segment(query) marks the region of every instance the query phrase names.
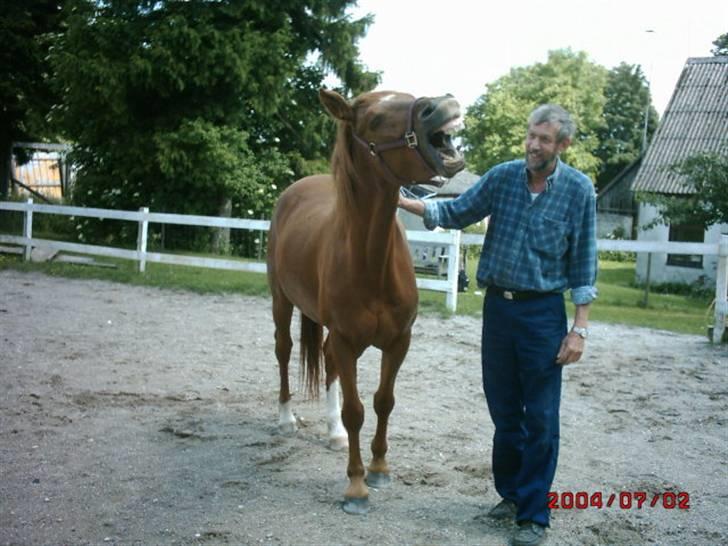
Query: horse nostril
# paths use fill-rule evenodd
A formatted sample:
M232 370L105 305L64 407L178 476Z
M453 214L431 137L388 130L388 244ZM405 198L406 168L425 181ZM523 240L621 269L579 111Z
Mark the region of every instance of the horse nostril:
M429 116L430 115L434 112L434 106L430 104L422 111L422 116L425 117Z

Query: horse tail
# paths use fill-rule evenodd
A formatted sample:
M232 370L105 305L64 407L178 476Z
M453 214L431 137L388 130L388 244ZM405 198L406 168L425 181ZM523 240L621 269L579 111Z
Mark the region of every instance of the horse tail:
M305 389L309 397L318 399L320 390L322 351L323 333L323 327L302 313L301 314L300 358L301 364L301 380L305 385Z

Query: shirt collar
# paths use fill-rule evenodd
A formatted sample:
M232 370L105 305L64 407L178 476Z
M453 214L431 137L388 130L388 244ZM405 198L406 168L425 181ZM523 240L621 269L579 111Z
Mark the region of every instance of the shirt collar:
M546 182L546 189L550 190L560 177L560 173L562 168L562 162L558 156L556 159L556 164L553 172L547 177ZM526 183L528 183L528 170L525 160L524 163L524 170L526 178Z
M552 188L554 183L559 179L561 168L562 163L559 156L558 158L557 156L555 168L553 172L547 179L547 188L550 189Z

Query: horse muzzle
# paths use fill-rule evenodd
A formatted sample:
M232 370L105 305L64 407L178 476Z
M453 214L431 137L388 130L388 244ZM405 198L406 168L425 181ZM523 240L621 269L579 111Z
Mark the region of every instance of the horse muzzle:
M453 136L465 127L464 126L459 104L450 94L440 97L419 99L423 104L416 109L413 126L419 141L419 150L426 162L438 175L450 178L465 167L464 155L458 150L453 142Z

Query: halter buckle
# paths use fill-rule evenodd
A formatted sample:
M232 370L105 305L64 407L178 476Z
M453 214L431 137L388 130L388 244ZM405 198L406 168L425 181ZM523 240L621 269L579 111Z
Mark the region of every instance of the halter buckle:
M405 133L404 138L406 145L410 148L417 148L418 144L418 140L415 132L414 131L410 131Z
M377 156L376 145L374 142L369 142L368 146L370 154L375 157Z

